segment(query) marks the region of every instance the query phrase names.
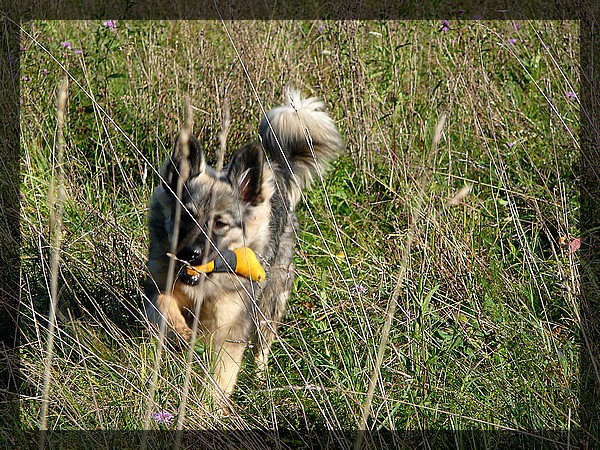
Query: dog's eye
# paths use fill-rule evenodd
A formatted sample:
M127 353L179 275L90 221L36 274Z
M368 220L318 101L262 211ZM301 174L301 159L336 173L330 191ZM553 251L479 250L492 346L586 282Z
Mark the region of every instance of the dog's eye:
M216 230L221 230L225 229L230 226L220 218L215 218L214 222L213 223L213 228Z

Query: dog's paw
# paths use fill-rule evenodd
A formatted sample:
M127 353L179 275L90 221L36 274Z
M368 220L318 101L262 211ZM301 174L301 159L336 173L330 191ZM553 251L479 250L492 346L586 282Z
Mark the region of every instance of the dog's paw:
M167 336L169 341L173 346L179 350L182 350L188 347L190 342L192 342L192 330L188 327L175 326L171 325L167 331Z
M186 343L190 343L192 340L192 331L189 327L185 326L187 327L178 327L176 330L179 335Z

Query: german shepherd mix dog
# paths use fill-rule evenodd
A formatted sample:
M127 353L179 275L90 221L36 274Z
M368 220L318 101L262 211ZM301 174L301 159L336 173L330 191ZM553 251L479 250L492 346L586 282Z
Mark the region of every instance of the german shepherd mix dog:
M199 142L191 135L186 151L189 174L183 182L181 198L176 198L178 180L185 157L183 146L179 141L161 168L162 184L155 189L151 203L149 216L150 242L148 262L149 275L145 287L147 297L146 314L151 321L159 323L163 314L169 326L186 340L191 338L194 311L198 311L198 332L204 339L214 361L214 379L221 391L217 398L229 397L234 388L245 349L252 348L258 369L265 370L270 349L283 316L294 280L293 247L298 229L298 220L294 210L301 197L301 191L309 186L316 175L322 176L327 166L342 150L342 140L331 117L323 110L324 104L316 98L302 98L297 90L288 89L286 104L269 111L259 127L259 141L247 144L236 151L226 169L219 172L207 165ZM224 258L224 253L239 249L251 249L264 270L264 280L258 282L233 270L231 258ZM176 278L172 287L166 285L174 236L178 236L176 246ZM189 269L215 260L231 270L205 270L197 273ZM181 202L181 219L175 231L175 211L177 202Z

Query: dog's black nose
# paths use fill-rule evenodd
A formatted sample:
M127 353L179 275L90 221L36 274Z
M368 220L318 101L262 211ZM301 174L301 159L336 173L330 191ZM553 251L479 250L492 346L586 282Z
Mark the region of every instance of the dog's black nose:
M177 258L192 264L196 263L203 255L202 249L198 247L185 247L177 253Z

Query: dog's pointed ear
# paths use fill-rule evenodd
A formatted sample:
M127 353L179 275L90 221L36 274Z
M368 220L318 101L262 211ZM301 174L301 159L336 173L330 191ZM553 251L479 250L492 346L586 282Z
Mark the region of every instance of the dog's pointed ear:
M198 175L205 171L206 165L203 151L199 142L193 134L189 134L187 144L183 138L181 133L177 136L174 148L169 158L166 159L162 166L161 173L163 184L167 185L174 192L176 192L178 180L182 174L188 179ZM184 170L184 161L187 161L187 170Z
M264 201L263 176L264 172L264 155L262 146L257 143L250 143L238 150L233 156L229 165L227 177L231 184L238 191L240 196L244 202L254 205L258 205Z

